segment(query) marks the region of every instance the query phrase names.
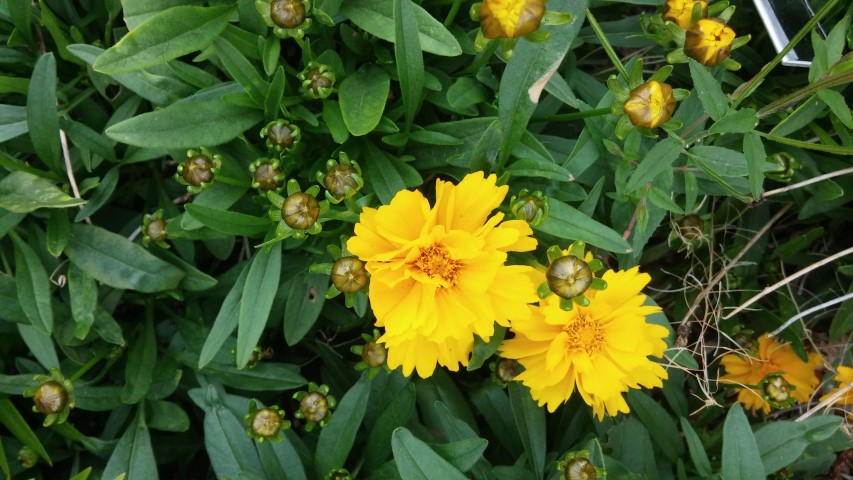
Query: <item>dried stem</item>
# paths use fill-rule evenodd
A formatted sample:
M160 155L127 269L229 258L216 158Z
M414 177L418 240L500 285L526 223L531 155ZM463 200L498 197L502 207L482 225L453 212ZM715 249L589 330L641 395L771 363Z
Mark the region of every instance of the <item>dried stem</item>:
M67 138L64 130L60 130L60 139L64 161L69 181L75 198L81 199L82 198L73 173L73 169L71 164L70 151L69 151ZM89 224L92 223L89 217L86 217L85 221ZM84 207L80 206L81 210Z
M828 179L838 176L845 175L853 172L853 166L833 172L831 172L793 184L766 192L765 191L764 197L766 197L782 193L800 188Z

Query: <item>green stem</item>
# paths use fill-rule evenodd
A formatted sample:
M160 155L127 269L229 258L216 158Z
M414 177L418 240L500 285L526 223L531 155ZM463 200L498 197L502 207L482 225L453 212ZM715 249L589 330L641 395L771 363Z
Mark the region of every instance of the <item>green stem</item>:
M79 368L69 380L72 384L78 380L93 367L104 358L106 352L104 351L89 359L84 365Z
M463 2L462 0L454 0L450 10L444 22L444 25L447 29L452 24Z
M472 64L454 76L466 76L477 72L486 64L494 53L498 45L497 41L493 40L488 42L488 44Z
M531 122L567 121L576 120L606 115L611 113L611 109L609 108L603 108L564 114L559 114L535 117L531 117Z
M770 134L756 131L758 135L768 140L773 142L796 147L811 150L844 155L853 155L853 149L839 146L821 144L791 139Z
M841 73L827 76L778 100L760 109L756 114L759 119L764 118L793 104L815 93L819 90L848 83L853 82L853 71L849 71Z
M607 39L603 31L597 22L590 10L585 10L587 18L597 37L601 43L611 61L620 74L623 78L627 85L631 85L631 81L630 76L611 45Z
M736 92L736 96L733 101L732 110L736 109L740 104L744 100L752 94L760 85L765 77L781 62L783 57L807 35L808 35L818 22L833 9L839 0L829 0L806 24L791 40L785 48L780 52L751 80L743 86L743 89Z

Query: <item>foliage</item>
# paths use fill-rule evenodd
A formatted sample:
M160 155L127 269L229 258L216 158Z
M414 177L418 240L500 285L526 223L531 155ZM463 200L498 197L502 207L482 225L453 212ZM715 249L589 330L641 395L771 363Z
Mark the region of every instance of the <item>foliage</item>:
M781 66L750 2L568 1L367 0L0 0L0 366L0 473L5 478L402 478L553 479L576 475L616 478L809 478L843 471L839 452L850 448L846 415L832 415L847 403L853 309L849 238L853 185L853 122L844 92L853 77L851 13L843 1L828 0L790 45L804 40L815 54L808 71ZM513 326L538 288L544 309L585 320L603 298L631 308L633 342L657 342L640 356L643 367L618 380L606 361L587 373L576 393L574 376L550 391L547 411L525 382L540 370L517 364L499 356L504 346L527 348ZM414 328L387 312L399 299L377 281L411 266L427 228L452 238L452 221L488 207L479 224L466 226L468 248L495 232L521 238L515 245L491 240L476 268L514 271L511 283L493 275L481 302L502 306L490 316L468 319L471 298L456 297L453 315L438 315L432 302L404 310L417 319L432 311L446 329ZM770 331L785 345L786 364L760 369L755 385L718 383L723 355L727 369L770 357L755 340ZM370 216L416 196L427 211L458 208L455 219L426 219L401 256L384 248L400 240L392 234L420 222L418 207L375 226ZM584 288L551 299L544 271L566 251L583 274ZM789 399L784 367L799 360L821 364L813 380ZM605 282L637 266L652 277L625 295ZM447 284L436 287L422 276L417 288L432 293L455 282L455 260L434 266ZM762 395L757 412L744 412L735 393ZM490 184L463 197L464 178ZM611 331L608 349L632 343ZM391 321L396 322L393 342L382 336ZM539 268L539 284L520 278ZM576 282L571 270L559 281Z

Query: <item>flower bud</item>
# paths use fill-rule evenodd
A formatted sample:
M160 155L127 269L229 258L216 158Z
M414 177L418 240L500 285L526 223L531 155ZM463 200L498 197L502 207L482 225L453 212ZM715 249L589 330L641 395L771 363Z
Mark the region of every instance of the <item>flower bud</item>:
M693 10L696 3L700 3L701 14L701 18L706 17L708 12L708 3L704 0L666 0L664 11L662 19L671 21L677 25L682 29L686 30L690 28L693 23L692 18Z
M146 229L146 233L151 241L155 242L164 241L166 238L166 222L161 219L155 219L150 223Z
M773 375L764 381L763 393L769 403L779 405L783 405L791 399L791 385L780 375Z
M775 167L765 172L765 176L772 180L780 182L789 182L796 171L802 168L802 166L793 155L787 152L778 152L767 157L768 162L776 165Z
M270 17L274 24L282 28L289 29L293 29L298 27L303 24L306 18L306 10L305 5L302 0L272 0L270 3Z
M552 292L564 299L570 299L582 295L591 285L593 279L593 275L588 263L573 255L566 255L555 260L551 263L546 272L546 278L548 286Z
M661 83L651 79L631 91L628 99L622 108L634 126L645 128L656 128L669 120L674 112L676 103L671 86L665 83Z
M526 189L522 189L517 197L513 196L510 201L510 209L514 217L525 221L532 226L538 225L547 218L549 210L549 203L547 198L541 192L537 191L530 194Z
M59 382L55 380L48 380L39 386L33 395L34 409L46 415L53 414L60 414L68 405L68 393L66 388Z
M681 238L687 242L691 242L704 237L704 230L705 222L699 215L691 214L679 219L677 223L678 232Z
M539 28L545 12L544 0L484 0L479 13L482 32L484 37L489 39L502 38L516 38L535 31Z
M353 476L347 469L343 468L338 468L330 471L324 478L324 480L353 480Z
M281 215L285 223L293 229L304 230L313 226L319 217L320 209L319 203L314 196L304 192L295 192L287 197L282 206Z
M280 119L269 123L260 132L262 138L266 138L266 144L269 149L279 152L284 151L290 151L298 145L301 139L301 131L298 126L292 124Z
M331 272L331 279L334 286L342 293L354 293L360 291L366 286L368 280L364 262L354 256L346 256L338 259L334 262Z
M285 175L280 168L280 161L266 158L259 158L248 167L253 174L252 186L262 192L271 191L280 191L284 186Z
M331 167L323 177L323 185L336 200L340 200L357 192L364 184L360 171L352 165L343 164L339 164Z
M167 235L167 225L163 218L163 209L159 209L153 214L145 214L143 217L143 224L142 228L143 238L143 245L148 246L151 242L163 248L167 248L170 246L166 243Z
M520 365L517 361L513 359L501 358L497 363L495 369L495 377L503 383L509 383L513 382L515 377L520 373Z
M29 469L36 465L38 461L38 455L30 446L25 446L20 449L18 453L17 458L19 462L24 469Z
M707 18L698 20L686 33L684 48L685 54L702 64L710 67L718 65L730 55L733 41L736 35L734 31L718 18Z
M270 438L276 436L283 426L283 418L276 406L258 409L251 418L251 431L256 437Z
M311 62L305 70L298 74L298 78L302 81L301 88L304 95L314 99L320 99L327 98L334 90L334 86L336 79L335 74L331 67L315 62Z
M373 368L383 366L387 359L387 350L382 344L371 341L364 345L362 351L361 356L362 360L368 367Z
M301 398L299 406L300 411L306 420L319 423L324 419L329 412L329 408L326 396L319 392L310 392Z
M595 468L590 461L586 458L579 456L565 462L563 469L564 477L565 480L593 480L597 479L597 473Z
M188 150L187 155L188 159L182 164L178 166L177 172L175 178L180 182L188 186L187 190L191 193L197 193L211 185L215 178L215 176L221 166L221 160L219 155L212 155L206 148L202 147L200 151L192 150Z

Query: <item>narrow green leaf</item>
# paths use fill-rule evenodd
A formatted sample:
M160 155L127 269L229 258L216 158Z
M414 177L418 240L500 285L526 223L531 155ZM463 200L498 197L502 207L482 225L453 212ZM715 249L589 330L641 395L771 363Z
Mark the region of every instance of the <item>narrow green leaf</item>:
M226 70L235 81L240 84L256 105L260 108L265 105L265 99L270 87L263 79L259 73L248 59L241 54L232 44L222 37L218 37L214 42L217 53Z
M17 324L18 331L22 339L32 354L45 369L60 368L60 364L53 341L52 336L41 332L32 326L24 324Z
M32 74L27 97L27 125L34 149L39 158L54 172L63 172L60 148L59 125L56 90L57 84L56 62L53 53L48 52L39 57Z
M33 44L32 29L31 23L33 6L31 0L9 0L7 3L9 16L15 28L15 32L22 37L25 43L29 44Z
M128 351L127 362L125 366L125 384L121 394L122 401L127 404L137 404L144 398L152 384L152 372L157 359L157 348L152 315L148 315L137 337L132 341ZM154 308L150 306L146 308Z
M467 371L473 371L479 369L497 350L505 336L507 328L495 323L495 330L493 335L487 342L482 340L478 335L475 340L471 358L467 367Z
M354 24L371 34L392 43L396 41L394 14L394 4L390 1L360 0L347 0L341 3L340 13L351 20ZM457 40L445 27L420 6L416 4L412 4L417 26L420 45L423 51L443 56L456 56L461 54L462 50Z
M420 107L424 83L424 74L423 55L421 50L413 4L411 0L395 0L393 12L395 23L395 58L404 107L405 107L406 131L409 130Z
M260 460L267 478L287 480L308 480L305 471L302 461L294 446L293 442L286 438L280 442L269 441L260 443L256 445Z
M408 429L400 426L392 435L391 445L394 458L400 475L403 480L427 480L439 478L443 480L462 480L466 478L464 474L450 464L434 451L425 443L414 437Z
M180 288L192 292L199 292L212 288L218 283L216 279L198 269L194 266L168 251L160 248L154 248L150 251L157 257L179 268L184 271L186 275L181 281Z
M229 5L216 7L177 6L163 10L147 19L107 50L94 62L93 67L98 72L109 74L122 73L155 65L207 47L219 36L228 24L235 7Z
M534 473L534 478L539 479L543 478L544 472L546 449L546 436L545 411L532 399L529 389L519 383L510 383L508 387L511 408L517 431L520 437L530 465Z
M81 339L85 338L88 334L94 322L94 313L96 309L98 298L98 292L95 280L84 272L78 267L74 263L70 263L66 277L68 283L71 311L75 324L74 334L76 338Z
M251 264L247 264L242 270L238 278L233 286L226 296L224 302L220 308L209 334L203 346L199 357L198 368L202 370L216 355L236 328L238 324L241 298Z
M225 365L213 362L205 366L205 373L215 377L221 381L224 385L242 390L263 392L291 390L304 386L309 382L299 374L299 368L295 365L280 363L262 362L251 368L239 370L231 362L229 357L229 364Z
M89 466L72 477L68 480L88 480L88 479L91 474L93 470L93 467Z
M11 480L11 474L9 466L6 458L6 454L1 441L0 443L0 471L2 471L4 475L6 480Z
M481 438L469 438L449 443L432 445L431 448L443 458L456 468L463 472L467 472L473 468L482 459L489 442L485 439Z
M0 181L0 208L17 213L27 213L40 208L65 208L85 204L85 200L75 198L68 195L53 184L50 180L22 171L14 171Z
M338 94L343 119L349 131L356 136L364 135L374 130L382 117L390 88L390 78L385 71L374 65L365 65L341 82Z
M227 409L221 406L217 406L210 409L205 416L204 427L205 446L217 478L237 478L240 470L259 472L261 471L260 461L252 440L245 433L246 428L245 424Z
M323 100L323 107L322 116L329 130L333 140L338 144L342 144L348 140L350 136L342 115L339 103L337 101L327 100Z
M406 425L415 412L415 386L409 381L404 388L398 392L382 411L370 427L364 452L365 467L366 471L372 471L380 467L392 453L387 449L394 430Z
M157 13L177 5L190 5L195 4L199 5L205 3L203 0L121 0L121 5L123 13L123 17L129 31L136 28L147 19Z
M671 168L673 163L679 156L683 149L683 144L680 139L673 137L669 137L657 143L644 157L637 168L631 176L625 188L627 192L633 192L643 187L648 183L653 181L658 175Z
M723 92L719 82L712 76L708 69L691 58L689 61L689 67L695 90L697 96L701 102L706 113L715 121L721 119L725 114L728 108L728 100Z
M581 213L577 209L555 199L551 199L549 217L534 229L568 240L579 240L606 250L618 253L629 253L631 249L630 245L620 235L610 228Z
M364 374L361 379L341 398L329 424L321 431L317 443L315 458L315 468L319 477L324 476L334 469L343 467L349 455L366 411L370 393L370 383Z
M566 169L554 163L542 158L520 158L507 167L505 171L515 177L528 177L541 178L563 182L571 182L574 178Z
M822 89L817 92L817 96L826 104L837 118L849 129L853 129L853 115L851 115L851 111L847 104L844 96L837 91L829 89Z
M689 151L689 153L701 158L704 163L718 175L722 177L743 177L747 176L749 172L749 168L747 160L744 154L740 152L726 148L713 146L694 146ZM761 163L762 168L765 163Z
M292 280L285 305L283 325L285 341L289 347L299 343L315 324L319 317L325 302L324 294L328 287L329 276L325 274L301 274Z
M0 397L0 421L12 435L25 445L31 448L46 462L52 466L52 462L49 455L40 441L21 414L17 410L14 404L7 397Z
M96 280L115 288L135 290L148 293L175 289L186 274L178 268L153 256L142 247L129 241L123 237L96 226L76 224L72 228L72 234L65 251L71 262Z
M27 110L25 106L5 105L0 105L0 142L4 142L11 139L15 138L28 132L27 115Z
M760 199L763 193L764 167L766 163L767 156L761 139L758 135L752 132L748 132L744 134L743 143L743 152L747 161L748 175L748 179L752 196L755 200Z
M406 183L393 163L400 161L395 157L391 157L383 153L371 143L368 143L368 154L365 160L365 177L369 185L384 204L389 203L396 193L401 190L406 188Z
M728 113L717 121L709 128L709 132L716 134L727 133L744 133L751 132L758 123L758 121L755 110L750 108L745 108Z
M282 262L281 257L281 246L275 243L270 250L260 249L253 259L247 276L240 303L236 360L238 368L244 368L248 363L267 322L274 297L278 289Z
M31 325L40 332L44 334L49 334L53 332L54 320L51 287L48 274L35 251L14 232L9 232L13 242L16 262L15 278L17 289L17 295L20 305Z
M268 217L257 217L240 213L234 212L192 204L190 203L185 206L187 212L194 218L206 226L216 231L229 235L255 237L261 235L269 229L272 224Z
M143 409L139 407L135 420L130 423L116 446L105 467L101 478L108 479L114 479L120 476L129 479L146 479L157 480L159 476L150 437L149 431L145 422Z
M52 210L48 219L46 233L47 249L54 257L59 257L67 244L70 233L70 224L67 211L58 209Z
M139 147L173 149L196 148L200 145L213 146L225 143L243 133L262 119L262 112L256 109L232 104L217 99L197 102L183 102L152 112L145 113L108 127L105 133L114 140Z
M173 402L160 400L162 401L152 401L146 403L147 407L148 427L157 430L171 432L186 432L190 427L190 418L181 406Z
M279 66L276 70L264 100L264 113L266 121L272 121L278 118L281 112L281 102L285 87L285 76L283 67Z
M520 439L515 433L514 421L505 413L511 410L508 397L505 389L501 388L494 382L487 382L479 388L473 391L470 397L472 403L483 417L500 443L513 458L517 458L524 451Z
M721 476L727 480L749 480L765 478L766 474L756 442L748 420L740 404L735 402L727 414L723 427L723 438Z
M688 448L691 459L699 475L706 478L712 475L711 465L707 455L706 450L699 437L685 417L680 417L680 423Z
M778 420L767 424L755 432L754 436L765 472L775 472L782 469L795 462L806 450L811 444L824 440L837 431L842 420L840 417L834 416L817 415L802 421Z
M626 397L631 410L644 425L655 443L660 447L665 456L674 462L684 453L684 447L675 422L662 406L645 393L637 390L630 390Z
M83 207L76 215L74 221L79 222L92 215L107 203L113 194L118 183L120 166L115 166L106 173L99 184L94 190L89 198L88 202Z

